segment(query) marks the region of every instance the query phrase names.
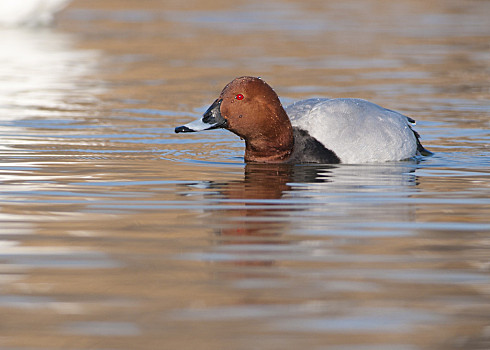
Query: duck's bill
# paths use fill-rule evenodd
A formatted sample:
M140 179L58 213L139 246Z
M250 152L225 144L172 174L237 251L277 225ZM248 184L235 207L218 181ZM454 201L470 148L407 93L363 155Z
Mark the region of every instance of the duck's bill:
M179 126L175 128L175 133L182 133L195 132L213 129L216 126L205 123L204 123L201 118L185 125Z
M227 122L223 117L220 112L221 99L217 99L208 109L203 115L203 117L197 120L182 126L176 127L175 129L175 133L195 132L220 128L226 127Z

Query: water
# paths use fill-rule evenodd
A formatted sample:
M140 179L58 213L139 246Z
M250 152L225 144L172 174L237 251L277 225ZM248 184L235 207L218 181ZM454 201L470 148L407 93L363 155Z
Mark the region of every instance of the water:
M490 202L489 3L480 1L352 1L182 2L75 0L59 17L55 28L2 30L0 60L0 194L0 349L319 349L348 350L490 349ZM311 166L243 165L243 142L225 130L176 136L172 128L198 118L230 79L244 74L261 76L274 87L285 104L309 97L360 97L416 118L424 145L436 154L423 160L366 165Z

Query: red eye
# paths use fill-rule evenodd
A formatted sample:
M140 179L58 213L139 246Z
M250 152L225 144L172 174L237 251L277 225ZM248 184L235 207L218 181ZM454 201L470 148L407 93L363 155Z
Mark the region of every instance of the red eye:
M239 100L243 100L244 99L244 95L242 94L237 94L235 97L235 99Z

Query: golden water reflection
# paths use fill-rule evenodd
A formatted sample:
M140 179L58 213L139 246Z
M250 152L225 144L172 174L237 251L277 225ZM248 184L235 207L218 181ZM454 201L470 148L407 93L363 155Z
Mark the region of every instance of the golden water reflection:
M54 28L0 32L2 50L0 113L0 347L10 349L255 349L467 349L488 348L489 243L488 58L487 2L367 1L281 1L241 3L218 1L74 1L60 15ZM184 136L173 134L173 128L198 117L228 80L243 74L261 75L273 85L285 104L297 99L318 96L363 97L416 118L424 144L436 154L418 161L367 165L310 166L243 165L243 142L225 130Z

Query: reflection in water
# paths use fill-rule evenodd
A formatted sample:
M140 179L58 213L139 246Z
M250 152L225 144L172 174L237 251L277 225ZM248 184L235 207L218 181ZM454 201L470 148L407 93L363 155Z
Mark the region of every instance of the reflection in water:
M73 37L47 29L35 30L17 28L19 29L0 29L0 103L0 135L2 142L0 146L3 157L0 161L0 176L2 192L12 188L10 183L15 183L17 192L38 190L40 185L27 180L40 169L39 162L28 163L24 161L28 156L21 151L26 148L28 154L37 146L54 134L39 137L36 127L56 126L60 133L65 133L63 125L69 124L65 118L72 118L86 115L88 106L97 100L93 93L102 90L93 85L80 81L82 77L89 75L95 68L96 51L85 51L73 49ZM15 216L0 209L0 217L11 226L13 232L30 232L31 225L28 220L22 220L20 216ZM24 173L28 174L26 178L21 178Z
M211 182L208 188L216 190L207 197L214 198L219 198L220 202L231 208L229 212L226 210L215 213L219 216L218 221L226 217L227 224L221 230L220 234L224 236L272 236L279 235L285 230L282 226L285 222L277 218L282 215L296 215L298 211L303 210L300 202L296 200L292 201L283 200L286 195L291 191L295 183L318 183L328 181L328 173L332 166L275 164L245 164L243 180L226 182ZM270 220L276 217L278 221Z
M444 236L439 242L436 229L417 233L418 212L423 203L418 197L422 180L415 175L421 166L413 161L373 165L329 167L276 165L246 165L243 180L210 182L206 196L209 201L221 204L220 208L207 207L205 223L217 232L216 244L205 251L182 254L184 259L211 263L210 268L217 280L226 282L226 288L243 298L236 302L198 304L175 311L172 315L177 322L183 322L199 329L206 329L222 324L242 325L244 333L257 331L251 324L259 321L259 328L274 332L292 332L299 343L302 336L326 338L333 343L359 336L368 348L382 348L385 341L387 349L419 348L409 345L415 333L423 343L437 342L431 332L440 328L450 329L453 334L459 334L455 308L440 308L446 299L449 285L459 289L449 293L459 307L478 307L485 299L482 292L464 288L467 283L488 284L488 276L463 270L450 266L455 259L445 256L444 250L427 248L427 244L446 244ZM465 261L463 249L454 248L454 253ZM471 295L469 303L461 299L461 295Z
M306 220L291 220L293 224L297 221L298 233L313 234L315 218L321 218L321 224L325 226L324 219L334 207L337 216L341 210L346 218L351 217L366 222L376 220L378 216L373 211L385 210L384 215L394 222L401 222L413 219L414 213L407 212L407 208L396 207L391 211L389 207L391 200L389 193L396 195L396 200L400 202L399 193L406 193L407 197L415 190L416 182L415 172L417 165L414 161L352 166L265 164L246 164L245 169L244 180L225 183L213 182L209 187L218 191L218 195L211 193L210 197L219 197L221 201L233 207L227 215L219 211L220 216L225 215L232 226L220 232L225 235L251 235L278 234L286 230L275 227L273 231L266 228L272 225L285 223L287 217L310 218ZM365 202L351 203L351 196L359 196L359 190L366 194ZM263 221L264 216L276 218L277 222ZM243 204L241 208L236 208L238 204Z
M65 116L76 116L85 113L86 104L96 102L94 93L101 92L100 88L81 81L81 77L89 75L95 67L97 56L96 51L85 51L73 49L73 37L47 29L35 30L20 29L0 29L0 81L0 109L1 121L32 117L44 117L61 118Z
M54 20L54 15L64 7L71 0L24 0L20 1L16 0L2 0L0 3L0 26L12 27L13 26L27 26L31 27L50 24Z
M418 164L414 161L354 166L266 164L246 164L243 179L226 182L217 181L208 183L204 197L209 201L219 203L219 208L210 205L205 211L210 213L209 222L219 237L219 244L213 252L187 255L193 259L203 259L207 261L224 261L240 265L269 265L284 258L283 253L309 260L325 259L325 254L329 254L332 259L342 259L338 252L328 249L299 246L295 241L289 241L290 237L360 237L401 237L410 233L400 228L406 223L411 222L416 218L415 206L393 206L393 200L398 202L403 201L399 194L404 194L407 201L416 190L415 172ZM379 215L384 217L390 224L379 225Z

